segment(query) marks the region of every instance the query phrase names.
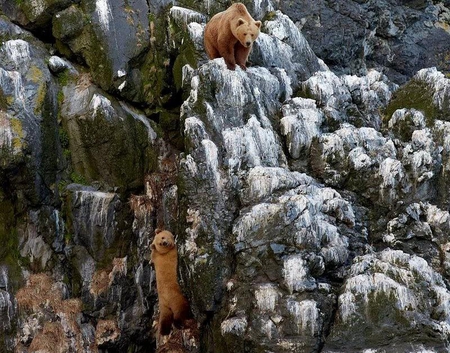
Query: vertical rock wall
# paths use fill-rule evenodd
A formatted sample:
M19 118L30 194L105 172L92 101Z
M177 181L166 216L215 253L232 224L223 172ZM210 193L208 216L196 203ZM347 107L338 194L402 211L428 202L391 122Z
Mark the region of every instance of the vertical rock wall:
M229 4L206 1L198 2L82 0L0 1L0 242L0 351L11 352L387 352L443 352L449 350L449 240L448 179L450 86L445 64L448 53L448 2L295 2L245 2L254 17L263 21L262 33L253 47L248 71L228 71L222 59L208 61L203 50L203 27L209 18ZM161 340L155 334L158 311L154 274L148 258L155 228L167 228L177 236L180 284L191 304L196 323Z

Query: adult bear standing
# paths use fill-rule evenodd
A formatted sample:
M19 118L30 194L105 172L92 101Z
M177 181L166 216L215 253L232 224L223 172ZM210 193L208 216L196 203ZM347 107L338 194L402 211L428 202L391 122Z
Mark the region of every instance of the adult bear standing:
M234 70L237 63L243 70L246 70L246 62L254 41L256 40L260 32L261 21L255 21L248 12L244 4L240 3L235 3L226 10L215 15L211 19L206 25L204 33L204 44L207 55L211 59L223 57L229 70Z
M155 268L160 315L159 320L159 333L162 335L168 335L172 327L172 323L178 328L182 328L187 320L192 317L189 304L183 295L179 286L177 276L177 250L173 235L170 231L156 229L155 237L151 245L151 259Z

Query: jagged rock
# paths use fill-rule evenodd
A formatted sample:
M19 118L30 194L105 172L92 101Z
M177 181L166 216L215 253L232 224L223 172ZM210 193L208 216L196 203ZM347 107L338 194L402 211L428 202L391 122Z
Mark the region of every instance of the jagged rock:
M187 201L185 214L195 214L195 220L189 221L185 246L182 252L186 258L197 259L188 264L191 281L194 277L207 285L192 296L202 310L213 310L215 306L215 298L220 298L221 284L229 273L229 265L226 259L227 239L231 232L231 223L237 200L232 197L241 185L245 171L257 166L274 166L286 165L286 160L278 138L268 117L280 106L280 82L266 68L250 68L245 72L239 69L233 72L226 70L223 59L217 59L206 64L199 68L197 75L192 78L192 87L190 96L181 109L185 122L186 148L187 154L181 162L183 181L182 197Z
M116 89L120 91L127 85L133 84L130 72L133 68L130 62L139 56L148 48L150 41L150 26L147 14L149 10L147 1L135 0L131 2L112 2L106 1L90 1L85 5L74 5L56 14L53 23L54 36L68 46L72 52L84 58L96 83L104 89L109 90Z
M63 87L64 101L61 108L62 125L68 137L68 147L73 167L73 171L81 181L88 182L98 181L106 187L112 187L116 185L125 185L128 190L140 187L144 183L143 176L153 163L153 145L157 137L156 133L147 118L124 103L109 98L96 87L90 84L84 76L79 76L76 83L71 83ZM124 188L121 192L127 191Z
M11 19L18 22L23 27L30 29L46 28L51 21L54 14L60 10L70 5L73 2L69 0L44 0L37 2L29 1L31 2L19 2L4 0L0 0L0 9ZM79 3L79 0L75 1Z
M13 323L11 319L14 317L14 313L15 309L14 304L12 298L10 294L7 290L7 287L6 290L0 289L0 317L2 320L0 325L0 329L4 332L8 332L11 328Z
M445 62L449 2L413 1L296 2L291 4L268 1L245 1L250 13L264 23L247 71L228 71L222 59L207 60L203 47L203 30L206 20L229 4L206 1L113 1L105 0L18 2L0 0L0 9L31 33L0 17L0 242L5 245L0 248L0 351L129 352L159 351L272 352L446 351L448 334L449 220L450 123L448 117L448 78L436 68L421 69L407 84L399 87L388 78L402 82L424 63ZM163 342L156 335L157 302L153 271L148 259L153 234L157 227L172 230L178 242L181 285L200 324L201 341L195 327L175 331ZM427 53L417 44L428 40Z
M324 114L316 107L316 101L311 99L293 98L292 100L285 103L282 108L283 117L280 121L281 133L286 139L286 144L291 158L295 159L304 158L309 155L310 149L313 139L318 138L321 134L321 129L324 119Z
M429 203L420 202L410 204L406 207L404 212L392 219L387 224L386 231L383 236L384 242L390 246L402 249L406 252L410 252L414 248L414 253L422 257L437 271L443 272L447 275L449 268L449 254L448 256L449 245L445 235L450 225L449 220L449 213Z
M381 128L381 109L386 106L397 86L389 81L386 76L376 71L370 71L368 75L360 78L355 76L345 76L339 77L331 71L328 70L315 73L312 77L302 83L302 94L309 98L315 99L323 110L326 117L329 129L342 122L348 122L358 126L368 126L377 129Z
M350 254L347 236L339 233L350 234L349 228L355 224L354 212L348 203L334 190L322 187L306 175L289 171L275 128L278 124L268 117L281 108L279 79L264 68L250 68L245 72L241 70L228 71L221 58L201 66L191 81L191 93L183 108L188 153L182 161L184 184L181 196L186 199L187 235L181 253L186 262L187 282L198 281L204 284L201 292L190 293L199 312L214 310L214 301L225 294L218 291L221 282L228 278L225 306L213 322L215 345L226 351L241 351L245 341L253 346L278 351L300 351L304 349L315 349L321 345L331 317L326 314L333 301L330 286L315 279L333 268L337 277ZM314 101L297 98L283 107L286 114L299 114L304 107L307 116L315 107ZM261 312L252 310L252 297L261 303ZM230 256L237 258L232 273L229 262ZM296 138L305 132L298 128L292 135ZM233 219L232 210L241 216ZM240 204L235 203L238 195Z
M333 71L348 74L365 75L368 68L384 69L385 74L396 83L403 84L419 70L425 67L437 66L442 70L448 72L448 61L445 57L450 49L448 38L448 3L425 1L417 1L409 2L392 0L380 1L356 1L352 2L336 1L331 3L321 0L313 3L301 2L279 4L279 9L288 15L299 26L314 52L331 67Z
M83 12L80 7L75 4L55 14L54 18L52 22L52 33L55 38L62 41L69 41L82 34L83 28L86 24Z
M422 112L425 116L428 125L432 125L435 119L439 119L446 120L450 119L448 114L449 108L448 97L450 96L449 79L435 68L421 69L416 75L395 94L387 108L386 114L389 118L397 109L406 108L413 108Z
M268 68L273 68L284 69L290 78L294 89L298 87L298 83L307 79L315 72L325 67L317 58L302 34L289 17L278 11L269 20L264 22L263 30L255 43L249 59L252 64Z
M384 352L396 352L404 350L415 352L419 352L424 350L439 351L445 350L447 346L446 339L449 327L448 306L450 294L441 275L432 269L423 258L396 250L387 249L379 253L367 255L357 258L351 268L350 274L343 287L343 293L339 296L338 303L337 320L331 331L330 335L324 348L323 352L358 352L362 346L372 349L382 348Z
M20 255L24 258L28 258L32 266L37 270L43 271L54 266L57 261L56 256L57 253L62 253L65 245L64 235L65 235L64 223L58 210L51 208L43 208L38 211L29 211L27 223L23 228L19 227L18 235L20 242ZM49 234L53 234L52 238Z
M24 193L30 202L50 202L54 196L55 190L50 188L56 181L56 172L61 165L58 160L58 153L60 149L57 132L57 121L56 88L45 61L46 53L42 44L27 41L29 34L21 31L11 23L1 19L2 24L16 38L3 41L0 50L0 80L2 88L2 93L0 101L1 141L2 168L5 172L2 176L2 183L7 182L14 188ZM21 173L11 173L12 168L21 168Z
M118 225L120 218L119 213L122 207L118 194L101 192L94 189L71 184L68 189L71 193L70 198L69 211L72 219L70 232L76 245L80 245L86 248L91 256L97 261L101 261L105 255L107 249L110 248L119 237L117 233Z
M78 73L71 63L57 56L51 56L49 60L49 67L52 72L52 73L57 74L64 72L66 70L71 74L78 77Z
M249 182L250 190L258 190L260 185L269 192L262 200L268 200L241 211L240 217L234 222L233 231L236 262L236 267L228 288L228 304L220 316L227 316L221 324L222 338L218 340L224 349L241 351L245 340L255 346L273 351L282 352L313 350L320 346L324 340L324 336L331 319L328 311L334 300L327 281L323 281L324 274L345 264L349 256L348 239L339 223L354 225L354 215L350 205L334 190L318 186L309 176L298 174L290 175L289 170L257 167L252 170ZM276 180L278 175L283 179L293 178L298 186L282 194L278 198L271 196L278 189L270 187ZM247 322L242 331L229 331L238 318ZM266 179L256 178L254 173L264 173ZM253 303L256 299L256 310ZM327 215L333 215L330 219Z

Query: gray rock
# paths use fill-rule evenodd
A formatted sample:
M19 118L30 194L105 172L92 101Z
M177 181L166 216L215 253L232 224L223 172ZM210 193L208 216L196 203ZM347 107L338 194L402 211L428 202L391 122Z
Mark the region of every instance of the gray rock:
M0 18L0 185L0 325L0 345L8 351L35 352L52 331L60 338L52 347L65 352L126 351L132 353L176 347L187 351L250 352L414 352L447 350L449 314L447 281L450 275L448 234L450 230L449 201L450 135L448 78L438 69L426 68L416 73L412 70L446 58L448 1L433 5L431 1L298 2L290 4L268 1L246 2L249 12L264 23L247 71L228 71L222 59L207 60L203 46L203 26L210 16L228 6L224 3L179 1L133 2L91 1L42 3L0 2L0 10L48 43L43 43L5 17ZM180 283L200 324L201 339L195 336L195 321L189 330L175 330L165 346L156 341L157 295L148 254L156 227L169 229L175 234L179 251ZM390 80L402 81L415 76L400 88ZM34 6L34 17L25 13Z
M49 67L52 72L56 74L60 73L66 70L71 74L75 76L79 74L72 64L69 62L57 56L51 56L49 60Z
M6 170L22 162L23 166L20 174L7 172L1 177L22 192L30 202L51 202L55 196L55 190L48 186L55 184L57 178L56 174L61 165L58 159L60 149L57 132L57 119L56 88L46 63L46 52L42 44L35 41L28 41L29 35L19 31L15 25L7 22L2 23L10 29L5 33L15 33L18 38L3 41L0 50L0 83L2 88L1 111L1 125L0 142L2 146L2 169Z
M431 268L424 259L398 251L387 249L377 254L370 254L356 259L351 269L350 275L343 287L343 291L338 300L338 320L332 329L324 349L325 352L357 352L362 344L369 349L377 349L382 346L383 352L397 352L404 349L415 352L421 349L444 350L446 346L446 339L449 321L447 306L450 293L446 287L442 276ZM410 337L406 341L401 337Z
M97 261L103 258L107 249L110 248L118 236L117 232L118 212L121 207L120 201L117 194L88 190L82 187L76 189L76 185L72 185L70 189L72 193L70 197L71 202L70 209L70 213L72 216L72 229L69 229L73 236L74 244L84 246L93 258Z
M284 69L292 81L294 89L298 87L298 82L306 80L315 72L324 68L324 66L316 56L305 39L302 34L289 17L277 10L271 20L264 22L263 33L261 33L256 42L249 58L250 62L256 65L270 68L275 67Z
M293 21L301 28L303 34L318 57L324 60L327 65L337 72L349 74L364 75L368 68L375 68L379 71L383 66L388 77L395 82L400 84L405 82L423 67L437 66L444 71L448 70L445 55L449 50L448 32L444 29L448 12L448 4L434 4L430 1L419 1L409 2L390 0L388 1L358 1L352 2L338 1L330 3L326 1L319 1L314 3L300 2L294 4L280 3L279 9L290 16Z
M62 125L66 132L69 140L67 148L70 152L74 172L86 182L99 181L105 188L120 185L127 186L121 192L143 185L144 172L152 162L152 148L157 136L150 123L144 115L128 106L106 96L95 86L83 80L83 75L77 78L78 84L69 84L63 88L65 99L61 108Z
M2 0L0 3L0 9L11 19L23 26L30 29L36 30L40 28L46 28L51 21L53 14L69 6L74 1L66 0L45 0L37 2L14 2L6 0ZM76 0L75 2L79 2L81 0Z

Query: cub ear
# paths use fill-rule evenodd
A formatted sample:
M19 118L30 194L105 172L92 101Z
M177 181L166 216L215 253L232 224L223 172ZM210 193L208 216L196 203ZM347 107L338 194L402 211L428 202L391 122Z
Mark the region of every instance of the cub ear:
M237 22L237 25L240 26L246 23L246 21L244 19L240 18L239 18Z
M254 25L255 24L259 29L261 26L261 21L255 21Z
M155 229L155 234L157 234L163 231L162 229L158 228Z
M152 250L156 250L156 247L154 243L153 242L150 246L150 247Z

